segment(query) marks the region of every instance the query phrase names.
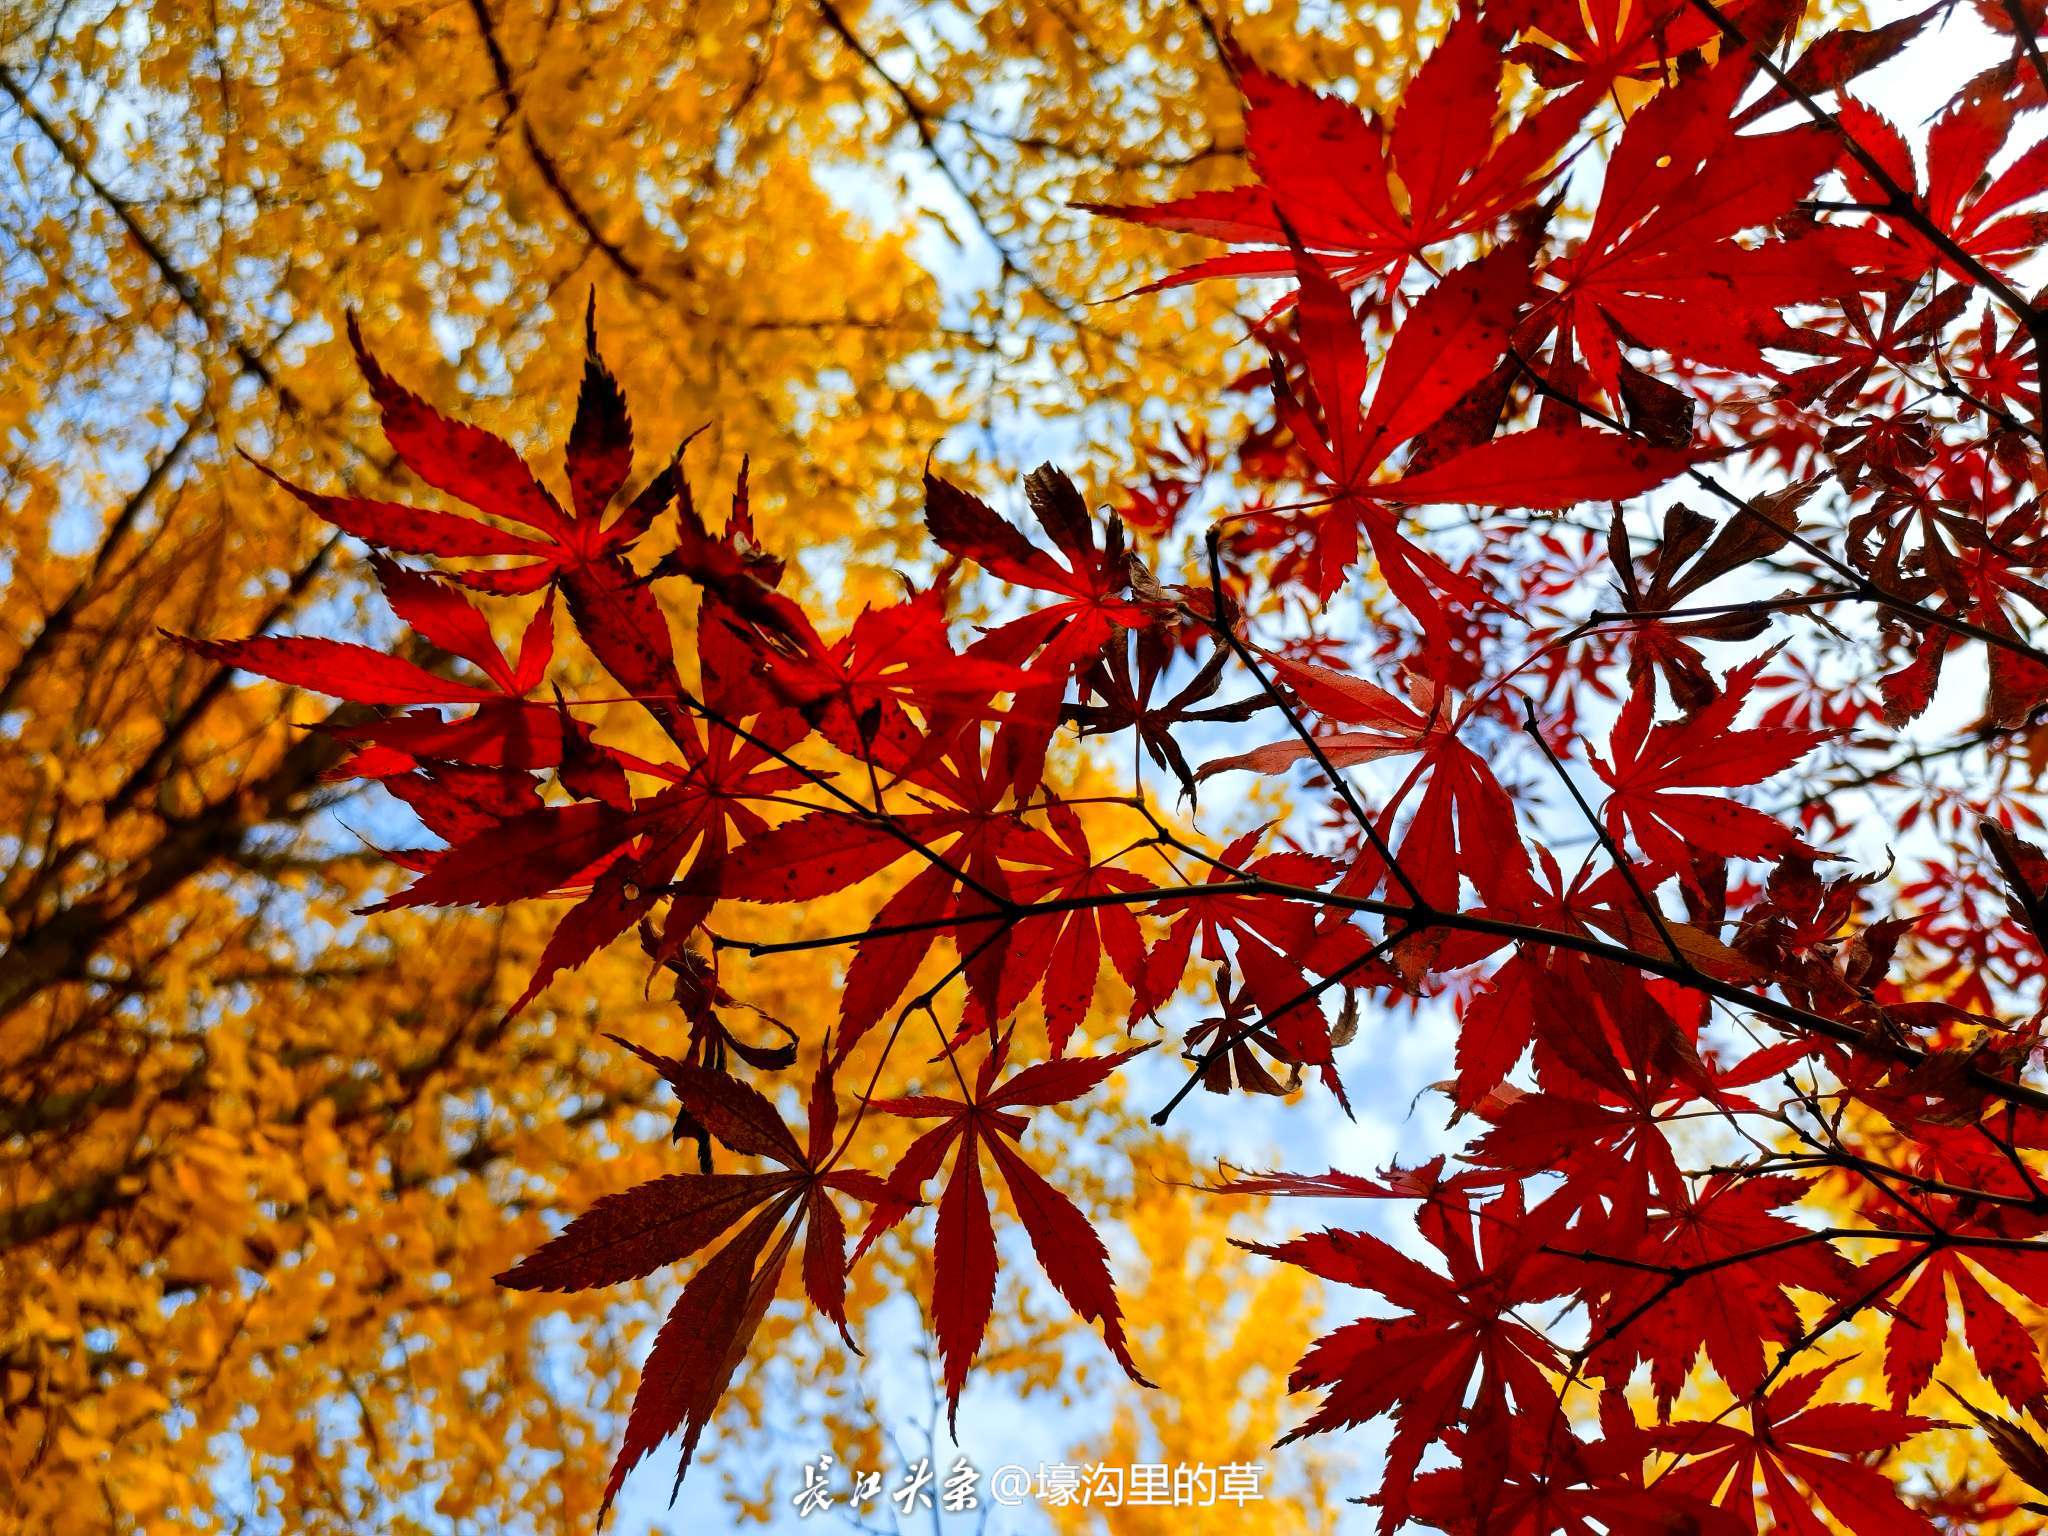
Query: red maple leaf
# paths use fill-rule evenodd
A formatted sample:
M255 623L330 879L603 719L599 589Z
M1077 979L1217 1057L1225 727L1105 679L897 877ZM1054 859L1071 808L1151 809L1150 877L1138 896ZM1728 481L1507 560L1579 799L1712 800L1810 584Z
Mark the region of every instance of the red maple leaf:
M495 705L531 692L543 679L553 649L552 604L543 605L526 628L516 665L505 660L486 619L467 598L436 577L373 556L372 567L393 611L426 643L476 664L492 686L469 684L432 673L414 662L359 643L309 637L259 637L238 641L181 640L180 644L218 663L354 702L372 705L466 704Z
M1076 902L1072 910L1025 918L1007 944L998 1014L1005 1016L1042 982L1044 1019L1054 1057L1060 1056L1091 1005L1103 955L1136 995L1144 988L1145 944L1133 903L1116 899L1152 889L1150 881L1093 855L1080 815L1069 805L1057 804L1045 811L1050 837L1026 826L1013 828L1005 857L1011 863L1010 888L1014 899L1025 903Z
M1213 963L1229 963L1243 979L1246 993L1258 1006L1284 1061L1318 1068L1325 1084L1345 1103L1327 1021L1320 1008L1304 1000L1312 974L1330 981L1342 977L1359 986L1387 978L1385 968L1365 965L1371 947L1363 932L1344 919L1320 923L1316 907L1286 893L1224 891L1212 895L1199 891L1163 897L1150 911L1170 924L1147 958L1139 1011L1152 1012L1178 989L1199 939L1201 957ZM1265 829L1256 827L1229 844L1206 874L1204 885L1226 885L1243 877L1307 891L1328 883L1338 871L1334 863L1302 852L1281 850L1249 858Z
M1841 122L1886 174L1963 253L1999 274L2039 248L2048 229L2048 212L2028 207L2048 192L2048 149L2037 140L1994 177L1988 173L1993 158L2010 143L2022 102L2017 97L1986 92L1960 99L1942 115L1925 137L1927 171L1924 187L1907 140L1892 123L1862 102L1844 95ZM1840 166L1853 198L1872 207L1889 227L1858 249L1861 255L1905 283L1916 283L1937 266L1948 276L1970 280L1973 275L1926 236L1917 224L1889 212L1892 194L1859 160L1845 155Z
M1601 96L1620 79L1662 80L1677 62L1723 36L1718 22L1688 0L1654 0L1648 4L1627 0L1519 0L1498 0L1488 9L1499 26L1535 39L1511 50L1510 57L1528 66L1541 84L1550 89L1576 87L1569 99ZM1719 8L1722 15L1756 34L1784 28L1798 17L1779 0L1733 0Z
M1789 1292L1796 1288L1834 1299L1852 1285L1850 1266L1814 1230L1775 1212L1806 1195L1812 1180L1786 1175L1740 1179L1717 1173L1675 1206L1650 1218L1640 1242L1615 1255L1607 1293L1591 1309L1594 1366L1613 1380L1624 1379L1638 1362L1647 1362L1661 1412L1666 1414L1703 1348L1715 1373L1738 1395L1753 1392L1765 1381L1767 1345L1799 1334L1799 1312ZM1641 1226L1639 1214L1630 1212L1625 1227Z
M985 1151L996 1167L1046 1277L1080 1317L1100 1325L1106 1345L1132 1380L1149 1386L1129 1354L1104 1244L1079 1209L1026 1162L1017 1147L1029 1122L1024 1110L1067 1102L1099 1086L1117 1068L1150 1046L1105 1055L1068 1057L1027 1067L995 1087L1007 1055L1007 1035L988 1050L963 1100L926 1095L873 1101L872 1107L907 1118L942 1118L945 1123L921 1135L902 1155L860 1241L855 1258L906 1213L952 1151L952 1169L938 1205L931 1312L940 1348L949 1415L953 1423L969 1368L979 1351L992 1310L998 1261L981 1160Z
M1513 806L1486 762L1458 736L1465 712L1456 700L1419 673L1406 675L1410 699L1402 699L1365 679L1268 652L1262 659L1309 711L1340 728L1319 733L1315 745L1336 769L1415 753L1421 757L1413 774L1389 800L1379 819L1382 836L1391 836L1393 819L1416 783L1423 784L1395 857L1425 900L1443 911L1457 907L1461 875L1469 875L1485 898L1513 902L1532 884ZM1313 749L1299 738L1269 744L1203 766L1203 776L1231 768L1275 774L1310 756ZM1381 876L1381 866L1369 849L1350 867L1340 888L1350 894L1368 894Z
M448 419L385 372L365 344L351 315L348 336L381 414L387 439L402 462L425 483L456 497L487 517L517 524L528 532L515 534L478 518L387 502L312 492L263 471L332 525L380 548L446 558L519 556L526 564L459 572L454 578L475 589L500 594L533 592L571 570L621 558L668 504L679 481L672 464L660 473L606 525L602 516L623 489L633 456L631 425L616 382L596 351L594 301L586 320L586 360L582 392L567 448L572 510L565 510L508 443L482 428Z
M1607 828L1618 844L1631 831L1643 853L1664 870L1679 872L1690 880L1695 854L1758 859L1810 852L1794 833L1766 813L1724 795L1697 793L1703 789L1753 785L1791 766L1832 732L1781 725L1734 729L1733 724L1770 657L1767 653L1731 672L1720 695L1682 720L1653 723L1654 685L1642 678L1617 718L1609 740L1610 763L1593 758L1593 767L1611 791L1603 809Z
M826 1064L812 1084L805 1144L799 1145L772 1106L755 1090L723 1074L664 1057L621 1040L668 1081L689 1114L731 1151L776 1164L776 1172L669 1175L602 1198L558 1236L497 1279L514 1290L574 1291L623 1283L696 1254L752 1212L747 1225L694 1272L655 1338L602 1499L607 1510L631 1469L673 1432L684 1433L678 1487L713 1411L745 1357L749 1344L777 1290L784 1260L803 1232L802 1282L813 1305L847 1337L845 1228L833 1192L876 1201L886 1193L880 1178L834 1167L837 1102Z
M1245 100L1246 149L1259 180L1256 185L1200 192L1160 205L1088 205L1095 211L1136 222L1261 248L1206 259L1153 287L1175 286L1206 278L1283 276L1296 270L1295 247L1318 253L1344 289L1380 280L1390 295L1411 261L1426 258L1434 245L1488 230L1536 198L1585 112L1584 103L1553 103L1530 114L1504 137L1493 132L1501 98L1501 54L1484 23L1469 11L1458 19L1409 84L1391 125L1351 102L1275 77L1245 60L1235 76Z
M923 809L884 816L822 810L786 821L753 837L723 862L719 892L732 899L770 903L810 900L847 888L915 855L923 865L881 905L847 968L834 1047L843 1057L901 994L938 938L951 935L969 985L968 1035L1013 1012L1044 972L1045 958L1004 942L1014 919L1004 904L1014 902L1012 863L1058 867L1067 857L1048 834L1019 820L1015 806L1006 804L1013 780L1008 749L1016 740L1005 727L984 759L978 733L956 734L944 750L910 749L914 783L929 793Z
M1109 518L1102 548L1095 546L1096 522L1069 478L1047 463L1025 477L1026 496L1036 517L1052 540L1056 552L1041 550L978 498L927 471L925 517L933 541L947 553L974 563L1010 586L1054 594L1063 600L996 627L1004 659L1021 662L1048 646L1059 659L1072 660L1094 654L1113 634L1146 626L1157 605L1131 594L1131 561L1122 544L1123 523Z
M2026 1325L1983 1284L1982 1273L1992 1274L2039 1307L2048 1295L2048 1264L2022 1247L2005 1252L1989 1247L1971 1250L1967 1258L1956 1250L1931 1249L1918 1241L1908 1243L1899 1253L1872 1260L1872 1269L1894 1268L1912 1278L1891 1297L1893 1314L1885 1346L1885 1374L1895 1406L1903 1408L1929 1386L1951 1336L1949 1324L1951 1292L1960 1308L1964 1340L1982 1375L2009 1404L2026 1412L2048 1407L2048 1376L2043 1373L2039 1347ZM1945 1229L1970 1231L1979 1227L1974 1215L1948 1200L1921 1201L1920 1210ZM2037 1223L2031 1221L2015 1232L1992 1229L1981 1235L2023 1243Z
M1942 1424L1938 1421L1851 1402L1813 1403L1819 1388L1843 1366L1838 1362L1790 1377L1748 1407L1748 1430L1726 1420L1680 1420L1646 1430L1647 1441L1657 1450L1685 1458L1657 1482L1657 1488L1715 1501L1735 1514L1745 1530L1755 1530L1757 1486L1760 1480L1777 1529L1820 1536L1831 1528L1814 1513L1817 1505L1854 1536L1935 1531L1935 1527L1903 1502L1891 1479L1864 1460Z
M1837 159L1840 144L1827 130L1808 124L1768 134L1737 137L1733 108L1755 71L1747 53L1735 53L1710 70L1656 96L1630 119L1603 177L1601 200L1582 243L1544 268L1545 293L1517 341L1530 354L1553 332L1571 345L1597 388L1616 404L1637 402L1653 385L1622 356L1623 345L1660 349L1676 357L1756 374L1772 372L1762 348L1783 343L1787 331L1778 311L1795 304L1814 304L1854 290L1858 280L1829 245L1826 232L1743 243L1736 236L1783 219Z
M1388 588L1429 631L1441 630L1446 596L1467 607L1488 600L1483 587L1419 546L1402 529L1395 507L1444 503L1548 509L1631 496L1665 482L1700 455L1691 449L1659 446L1571 422L1547 424L1479 443L1386 479L1378 474L1395 450L1436 424L1500 365L1529 282L1527 248L1516 243L1451 273L1414 304L1397 328L1373 383L1370 405L1360 405L1370 369L1362 329L1341 289L1307 252L1296 252L1302 347L1321 420L1276 379L1277 409L1328 493L1328 509L1314 515L1317 596L1334 593L1364 534Z
M1558 1365L1557 1353L1541 1333L1514 1318L1514 1308L1558 1294L1556 1268L1540 1253L1547 1222L1522 1209L1518 1184L1490 1203L1469 1203L1452 1194L1440 1194L1425 1207L1424 1235L1444 1258L1448 1273L1441 1275L1370 1233L1324 1230L1277 1244L1246 1243L1239 1245L1330 1280L1375 1293L1402 1310L1402 1316L1361 1318L1316 1341L1289 1379L1290 1391L1321 1389L1326 1393L1316 1412L1280 1443L1393 1414L1395 1422L1381 1498L1381 1532L1392 1532L1407 1514L1406 1489L1426 1448L1462 1421L1497 1434L1512 1416L1511 1409L1555 1404L1544 1373Z

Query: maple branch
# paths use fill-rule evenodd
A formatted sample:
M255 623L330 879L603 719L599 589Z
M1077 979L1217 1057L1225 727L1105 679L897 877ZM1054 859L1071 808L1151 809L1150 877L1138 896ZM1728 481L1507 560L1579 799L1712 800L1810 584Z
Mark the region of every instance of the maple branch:
M1250 671L1269 700L1276 706L1321 769L1382 862L1409 897L1416 910L1428 910L1420 890L1401 867L1384 835L1358 800L1348 779L1338 771L1319 741L1272 679L1268 676L1223 612L1224 590L1221 568L1221 529L1212 526L1205 540L1213 597L1213 611L1205 620L1225 641L1242 665Z
M2034 1171L2020 1154L2012 1138L2016 1112L2011 1105L2006 1105L2007 1133L2006 1137L1995 1136L1981 1120L1972 1122L1972 1129L1984 1139L1988 1140L2014 1170L2020 1179L2037 1198L2048 1204L2048 1188L2044 1188Z
M998 910L954 915L824 938L765 944L733 941L749 953L766 954L829 947L873 936L934 931L980 921L1008 925L1024 917L1119 905L1141 905L1176 895L1265 894L1323 907L1372 913L1401 924L1402 928L1372 951L1372 959L1409 933L1438 928L1493 936L1576 952L1658 975L1759 1014L1778 1026L1814 1034L1912 1066L1927 1060L1926 1050L1718 979L1686 960L1662 922L1657 925L1674 952L1669 959L1591 936L1467 912L1441 912L1422 904L1407 904L1295 886L1249 874L1228 884L1124 892L1023 903L997 898ZM2005 1079L1973 1063L1965 1072L1973 1086L1998 1099L2032 1108L2048 1109L2048 1090ZM1278 1013L1314 1000L1363 965L1362 958L1310 989ZM1181 1102L1199 1077L1199 1070L1154 1119L1157 1124ZM1240 1040L1220 1040L1201 1066L1205 1067ZM1262 1019L1243 1030L1239 1038L1247 1038L1267 1021Z
M907 830L879 803L872 809L834 783L829 777L797 761L784 750L771 744L678 686L676 701L716 726L727 731L804 777L812 786L832 796L857 817L875 825L969 889L1000 908L1008 909L1011 899L993 891L973 875L944 858Z
M1872 211L1904 219L1979 286L1999 299L2017 316L2031 323L2036 311L2011 285L1969 253L1919 205L1914 193L1900 184L1881 160L1857 139L1836 116L1822 108L1812 93L1794 81L1765 48L1758 47L1713 0L1688 0L1734 44L1751 54L1765 74L1818 125L1837 138L1862 169L1887 195L1888 203Z
M1540 1251L1552 1256L1603 1264L1640 1273L1663 1276L1681 1286L1691 1280L1734 1265L1743 1264L1819 1242L1863 1235L1893 1237L1885 1232L1866 1233L1863 1229L1841 1228L1814 1228L1742 1251L1691 1262L1673 1263L1584 1249L1568 1249L1549 1244L1540 1245ZM1648 1309L1647 1305L1631 1311L1609 1331L1608 1338L1616 1337Z
M1965 1186L1875 1162L1838 1145L1810 1153L1786 1152L1774 1153L1767 1163L1741 1164L1715 1168L1708 1171L1749 1177L1775 1169L1832 1168L1854 1173L1874 1184L1884 1181L1902 1183L1929 1195L2003 1205L2031 1211L2048 1210L2048 1194L2015 1195L1973 1186Z
M1622 1338L1635 1324L1697 1278L1816 1244L1867 1236L1895 1238L1900 1234L1845 1228L1817 1228L1744 1250L1697 1261L1674 1264L1585 1250L1564 1249L1545 1243L1540 1250L1553 1256L1613 1266L1633 1272L1663 1276L1663 1283L1571 1353L1571 1377L1578 1380L1593 1356ZM1924 1261L1933 1250L1923 1248L1915 1263ZM1781 1361L1794 1353L1788 1345L1781 1357Z
M1690 605L1659 610L1637 609L1595 609L1587 615L1587 625L1629 624L1636 625L1725 617L1733 615L1797 610L1839 601L1862 601L1863 595L1851 589L1829 588L1810 592L1782 594L1774 597L1731 601L1726 603Z
M1003 908L874 925L860 930L791 940L759 941L724 938L715 941L717 947L734 949L753 957L812 951L844 946L875 938L898 937L986 923L1013 924L1022 919L1121 906L1136 906L1181 896L1256 895L1267 890L1255 877L1241 881L1159 887L1045 898L1028 903L1008 901Z
M1988 726L1949 741L1900 754L1888 761L1829 782L1776 809L1772 814L1781 816L1794 814L1840 793L1881 784L1907 769L1961 754L2031 728L2035 723L2035 711L2026 719L2011 725Z
M1781 1379L1790 1366L1830 1333L1852 1321L1919 1269L1944 1247L1961 1245L1955 1243L1932 1241L1907 1257L1901 1266L1860 1291L1854 1296L1837 1302L1811 1326L1783 1341L1778 1356L1752 1396L1752 1401L1762 1401Z
M1473 912L1448 913L1370 897L1358 897L1267 881L1268 893L1376 914L1409 924L1419 932L1436 927L1552 947L1610 961L1665 978L1759 1014L1776 1025L1819 1036L1911 1066L1923 1064L1931 1055L1925 1049L1724 981L1711 974L1587 934L1569 932ZM1991 1097L2030 1108L2048 1110L2048 1089L2004 1079L1973 1063L1964 1072L1971 1084Z
M1009 931L1007 924L983 936L972 950L958 953L954 964L922 992L905 1003L899 1011L896 1025L887 1039L875 1070L877 1078L896 1042L902 1025L912 1013L925 1012L929 1017L940 1045L940 1053L952 1072L964 1100L972 1098L972 1091L957 1056L958 1040L948 1035L933 1006L939 996L954 979L965 976L970 966ZM842 1059L847 1049L843 1043L837 1053Z
M1697 975L1697 969L1682 952L1666 923L1663 911L1641 884L1631 861L1627 859L1543 735L1538 722L1533 701L1524 698L1524 731L1536 744L1557 777L1565 786L1573 801L1614 867L1622 876L1645 915L1649 917L1674 962L1685 968L1689 975Z
M1225 894L1275 896L1313 906L1382 916L1402 927L1393 940L1434 929L1475 934L1573 952L1653 974L1760 1015L1779 1028L1814 1034L1910 1067L1929 1060L1928 1050L1719 979L1686 959L1651 954L1588 934L1489 916L1483 912L1443 911L1426 906L1303 887L1235 870L1236 879L1211 885L1198 884L1011 904L1008 910L953 915L818 939L764 943L736 940L729 943L751 954L775 954L855 943L866 937L937 931L978 922L1012 923L1030 917L1120 905L1142 905L1167 898ZM1994 1098L2029 1108L2048 1110L2048 1089L2010 1080L1972 1064L1965 1073L1972 1085ZM1313 987L1299 1002L1319 997L1338 981L1334 977ZM1340 974L1351 975L1362 962L1352 962ZM1208 858L1184 844L1183 851Z
M1999 0L2013 29L2016 46L2024 52L2044 90L2048 90L2048 57L2044 57L2035 34L2034 26L2017 0Z
M2023 436L2033 435L2033 427L2002 407L1983 398L1959 383L1938 343L1930 342L1929 353L1940 382L1932 385L1912 375L1902 363L1896 365L1900 374L1933 397L1943 397L1959 401L1982 414L2003 428Z

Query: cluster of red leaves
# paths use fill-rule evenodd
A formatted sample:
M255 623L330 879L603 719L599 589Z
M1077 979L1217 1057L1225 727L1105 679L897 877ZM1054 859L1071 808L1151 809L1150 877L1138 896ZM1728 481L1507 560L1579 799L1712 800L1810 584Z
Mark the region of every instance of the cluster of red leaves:
M1237 58L1253 182L1111 214L1236 245L1169 280L1273 279L1271 413L1231 455L1190 429L1106 520L1049 466L1024 481L1028 529L944 478L926 477L932 578L836 627L811 612L755 531L744 476L714 533L673 456L634 492L631 420L591 333L561 502L498 437L444 418L357 349L396 454L471 514L291 490L373 551L371 570L413 639L387 650L304 637L190 642L214 659L352 702L342 776L380 781L440 843L396 856L417 875L384 906L565 903L519 1007L630 929L676 983L688 1050L638 1053L674 1088L701 1167L607 1198L502 1280L544 1290L616 1284L705 1251L655 1342L610 1488L671 1432L692 1452L802 1240L803 1292L845 1334L847 1266L936 1195L930 1315L955 1409L998 1294L990 1167L1046 1279L1139 1381L1101 1237L1025 1153L1028 1113L1095 1092L1135 1051L1071 1054L1109 964L1137 1029L1181 1029L1191 1087L1286 1096L1312 1076L1340 1101L1361 997L1457 1014L1453 1110L1473 1134L1454 1164L1232 1181L1229 1192L1397 1202L1435 1261L1365 1231L1323 1231L1254 1249L1385 1303L1314 1345L1291 1385L1325 1394L1299 1434L1392 1418L1379 1521L1471 1533L1757 1530L1761 1499L1776 1528L1890 1533L1993 1518L2018 1506L2010 1487L1907 1488L1885 1469L1917 1434L1953 1326L1986 1386L2016 1412L2048 1408L2048 1377L2022 1307L2048 1307L2048 1090L2038 1062L2048 863L2012 826L2040 824L2023 745L2048 699L2048 655L2026 638L2044 611L2042 309L2014 286L2047 218L2048 151L2001 146L2048 94L2032 12L1988 6L2014 56L1963 87L1916 152L1852 87L1915 40L1929 16L1809 40L1794 0L1496 0L1461 12L1387 118ZM719 957L842 943L852 951L798 1142L764 1088L797 1054L733 1035ZM1216 774L1312 772L1317 825L1211 841L1153 804L1140 750L1188 801ZM866 928L826 940L735 940L711 919L873 886ZM594 701L546 697L560 603L583 646L663 747L625 750ZM1148 830L1110 848L1057 743L1067 729L1132 746L1119 814ZM1911 876L1855 873L1843 796L1893 794ZM1845 1400L1840 1381L1856 1323L1881 1323L1889 1409ZM866 1114L935 1121L887 1171L844 1163ZM1952 737L1932 709L1947 656L1982 659L1981 712ZM2022 1422L1963 1404L2016 1476L2040 1484L2048 1456ZM913 1016L939 1026L902 1094L879 1090ZM475 598L535 601L509 660ZM1202 537L1184 527L1219 466L1241 500ZM972 582L999 622L955 623L953 588ZM1212 978L1217 1012L1191 1024L1171 1002ZM1687 1414L1705 1377L1735 1405L1709 1420ZM874 1078L848 1096L838 1070L866 1048ZM872 1207L851 1256L840 1199ZM694 657L670 627L695 592ZM712 1171L714 1144L761 1171Z

